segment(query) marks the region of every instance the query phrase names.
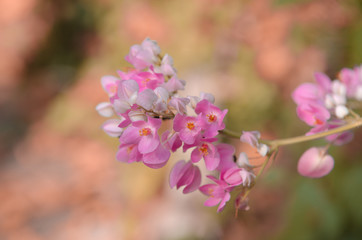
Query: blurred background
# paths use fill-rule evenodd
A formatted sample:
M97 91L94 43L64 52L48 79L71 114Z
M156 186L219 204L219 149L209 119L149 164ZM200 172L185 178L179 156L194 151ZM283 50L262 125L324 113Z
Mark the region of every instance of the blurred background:
M171 163L159 170L152 170L140 164L124 164L114 160L119 140L107 136L99 127L105 120L94 111L97 103L108 100L99 80L104 75L116 75L116 69L126 70L129 65L124 59L131 45L141 43L146 36L158 42L163 52L172 55L179 77L187 81L186 91L182 95L197 95L201 91L214 93L219 107L228 108L227 127L236 131L247 130L261 130L263 138L271 139L303 135L309 128L296 117L295 106L290 96L294 88L302 82L313 82L313 72L324 71L333 79L342 67L353 67L362 63L362 2L358 0L205 0L183 1L155 0L146 1L136 0L0 0L0 240L81 239L168 239L362 239L362 168L361 131L356 132L354 141L345 146L330 149L336 163L332 173L321 179L308 179L297 175L296 167L299 156L310 146L325 144L321 141L283 148L278 157L250 194L250 211L242 212L235 219L232 201L222 213L217 214L216 209L202 206L206 198L199 191L189 195L169 189L167 181ZM187 154L175 153L170 160L188 159ZM239 151L251 151L238 143L233 141Z

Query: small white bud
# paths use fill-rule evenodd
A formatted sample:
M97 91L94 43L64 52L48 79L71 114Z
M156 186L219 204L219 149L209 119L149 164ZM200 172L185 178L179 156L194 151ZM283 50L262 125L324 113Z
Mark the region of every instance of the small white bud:
M346 106L342 105L338 105L335 109L335 113L336 115L339 119L343 119L347 114L348 116L349 111Z

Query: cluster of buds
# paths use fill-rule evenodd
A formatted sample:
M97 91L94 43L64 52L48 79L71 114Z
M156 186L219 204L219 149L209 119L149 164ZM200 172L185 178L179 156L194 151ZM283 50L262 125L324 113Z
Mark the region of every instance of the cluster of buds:
M172 58L166 54L162 56L158 43L146 38L141 45L133 45L125 59L135 67L126 72L118 71L118 77L110 76L104 76L100 81L109 98L109 102L99 103L96 108L100 115L107 117L117 116L108 120L101 126L108 135L119 138L120 144L116 157L119 161L129 163L140 162L149 167L156 169L166 165L172 152L180 148L185 152L190 150L190 161L181 160L175 163L171 171L169 181L170 187L183 188L183 193L189 193L198 189L208 197L205 203L206 207L218 205L218 211L222 210L230 197L230 192L237 187L250 187L255 178L253 167L249 164L247 155L243 152L236 160L234 146L218 142L218 136L225 127L224 120L227 110L222 110L214 104L214 95L203 93L198 96L181 97L178 92L184 89L185 82L177 77ZM264 156L267 152L267 146L258 143L259 133L245 133L241 140L249 143L259 149ZM207 171L213 171L217 173L216 177L212 175L206 175L214 183L201 186L202 176L198 163L202 158ZM159 131L163 120L172 120L172 126L161 134Z
M322 73L315 73L316 83L303 83L293 92L292 97L297 105L297 113L298 117L313 128L305 135L312 135L320 133L346 125L350 121L360 117L354 112L353 107L357 102L362 100L362 66L351 69L345 68L340 71L337 79L332 81L329 77ZM325 137L329 143L326 147L318 148L314 147L306 151L302 156L298 164L298 170L301 175L309 177L321 177L329 173L333 168L334 162L332 157L326 153L330 144L337 145L342 145L352 140L353 136L353 131L345 131L338 133L329 135Z

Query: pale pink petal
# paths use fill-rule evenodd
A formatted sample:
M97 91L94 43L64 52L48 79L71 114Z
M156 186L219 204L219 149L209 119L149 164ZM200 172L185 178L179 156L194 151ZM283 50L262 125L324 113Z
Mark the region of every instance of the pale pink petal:
M102 128L109 136L114 137L118 137L122 134L123 130L123 128L120 128L119 125L122 121L121 119L110 119L103 123Z
M142 160L145 165L151 168L157 169L163 167L168 161L170 157L170 152L166 149L160 144L159 145L156 149L156 150L150 153L143 155L143 159Z
M298 172L302 175L307 177L316 178L322 177L326 175L333 169L334 165L334 161L332 157L330 155L326 154L324 148L319 148L313 147L309 149L300 157L298 164Z
M194 174L192 182L185 187L183 191L184 194L186 194L194 191L198 189L200 185L201 181L201 173L198 167L197 166L193 166L194 168Z
M107 102L103 102L99 103L96 107L96 109L101 116L106 117L111 117L114 113L113 108L111 103Z
M152 136L153 135L150 135L146 136L142 136L138 146L138 150L143 154L149 153L154 151L158 146L160 144L158 135Z
M175 187L177 183L181 177L181 174L183 174L183 170L186 163L184 160L180 160L174 165L170 173L169 179L169 183L170 187L171 188Z

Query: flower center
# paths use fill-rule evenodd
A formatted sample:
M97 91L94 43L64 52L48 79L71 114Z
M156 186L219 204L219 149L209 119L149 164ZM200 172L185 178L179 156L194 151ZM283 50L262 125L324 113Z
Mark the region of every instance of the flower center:
M211 113L212 114L208 114L207 117L209 122L215 122L217 120L217 116Z
M317 118L315 118L315 124L318 125L322 125L323 123L323 121Z
M195 124L192 122L188 122L186 127L190 130L193 130L195 128Z
M129 146L127 149L127 154L130 154L134 146Z
M147 78L145 79L143 79L142 82L143 86L147 86L147 83L152 79Z
M207 144L202 144L202 145L199 149L199 150L204 156L208 155L208 148Z
M142 136L147 136L151 134L151 129L149 128L141 128L143 129L139 130L139 135Z

